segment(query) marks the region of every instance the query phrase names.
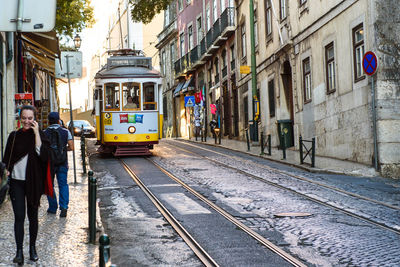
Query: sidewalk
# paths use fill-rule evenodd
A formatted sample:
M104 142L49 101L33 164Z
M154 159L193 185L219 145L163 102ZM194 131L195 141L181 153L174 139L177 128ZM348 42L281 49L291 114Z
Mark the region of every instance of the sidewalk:
M202 142L200 137L197 138L197 142L193 136L189 141L216 146L220 146L234 150L239 151L269 159L277 162L293 166L315 173L321 172L324 173L341 174L357 176L363 176L370 177L379 176L379 174L373 167L358 163L331 158L318 156L315 157L315 167L311 168L311 161L309 156L305 160L306 164L300 164L300 158L299 151L292 148L286 149L286 159L283 159L283 155L282 150L278 150L276 147L272 147L271 152L271 156L266 155L267 151L267 148L264 149L264 155L261 155L261 146L258 144L253 146L250 142L250 151L248 151L247 142L229 139L221 139L221 145L215 143L215 139L208 137L206 142Z
M72 157L72 152L68 152L69 166L68 176L70 199L67 218L59 218L59 209L56 215L47 213L48 202L46 196L42 196L41 203L39 210L39 232L36 246L39 258L39 261L35 263L29 260L29 241L28 218L25 219L24 254L25 262L24 266L97 266L99 257L98 252L98 245L89 244L88 229L88 183L87 175L83 173L82 163L80 151L80 140L75 138L76 174L76 185L74 182L74 174ZM9 199L0 206L0 266L17 266L12 263L16 250L13 227L14 219L11 202ZM56 183L55 190L58 196L58 187Z

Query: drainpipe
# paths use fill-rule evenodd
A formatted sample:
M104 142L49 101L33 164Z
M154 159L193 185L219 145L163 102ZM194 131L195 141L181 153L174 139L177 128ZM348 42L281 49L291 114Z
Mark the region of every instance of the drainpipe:
M252 111L254 136L252 137L253 141L258 141L258 118L256 118L256 109L257 109L256 105L258 100L257 97L257 86L256 67L255 46L254 25L254 7L253 0L250 0L250 6L249 4L250 12L250 28L251 50L251 64L252 96Z

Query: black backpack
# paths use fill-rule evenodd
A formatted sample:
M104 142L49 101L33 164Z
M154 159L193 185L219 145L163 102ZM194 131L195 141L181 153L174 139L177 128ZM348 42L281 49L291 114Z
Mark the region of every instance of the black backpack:
M53 165L57 166L61 165L65 163L67 159L67 149L62 139L62 137L58 129L47 128L47 135L49 139L50 143L50 155L51 161Z

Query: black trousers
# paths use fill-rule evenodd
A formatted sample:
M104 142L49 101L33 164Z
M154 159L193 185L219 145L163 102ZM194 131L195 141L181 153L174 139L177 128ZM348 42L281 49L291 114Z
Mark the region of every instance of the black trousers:
M28 204L26 205L26 198L25 181L15 180L17 179L10 179L10 196L12 204L15 219L14 224L14 230L17 249L23 249L24 229L24 223L26 211L26 207L27 205L27 211L29 222L30 246L34 246L36 242L38 231L38 208Z

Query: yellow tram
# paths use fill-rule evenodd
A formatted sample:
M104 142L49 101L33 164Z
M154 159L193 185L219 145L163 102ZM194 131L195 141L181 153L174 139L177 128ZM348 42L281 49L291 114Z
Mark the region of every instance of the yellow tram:
M98 150L101 153L111 153L117 156L144 155L150 155L154 144L157 144L159 139L162 120L161 94L161 77L160 73L152 68L152 58L144 56L140 50L121 50L109 51L109 57L106 64L95 76L95 81L96 87L94 93L97 138L97 142L100 146Z

